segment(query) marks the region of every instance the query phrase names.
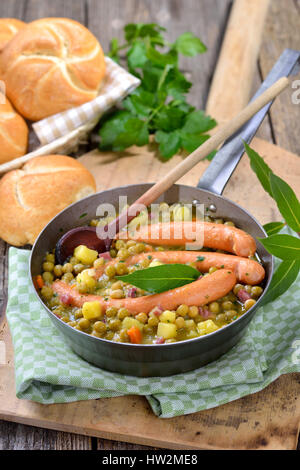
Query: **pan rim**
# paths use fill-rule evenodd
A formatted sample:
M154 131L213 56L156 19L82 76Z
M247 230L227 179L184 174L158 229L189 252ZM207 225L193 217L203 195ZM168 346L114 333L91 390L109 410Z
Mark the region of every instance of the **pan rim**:
M255 304L241 316L233 322L226 325L211 333L201 336L172 343L154 344L143 344L121 343L93 336L83 331L77 330L65 323L50 310L42 300L35 287L32 274L32 263L34 256L36 247L42 235L54 221L66 211L87 200L117 189L129 188L136 186L154 185L156 183L138 183L126 185L118 186L96 192L69 205L53 217L47 224L40 233L32 246L29 263L29 275L32 287L39 301L48 314L65 327L71 328L73 334L79 334L89 338L89 340L103 342L111 347L118 349L128 348L141 350L156 347L172 348L198 341L205 341L206 338L216 337L231 327L238 325L242 320L250 315L261 306L261 302L268 290L274 273L274 256L268 253L270 257L270 274L265 286L264 291ZM267 237L267 234L260 222L245 209L237 203L221 195L219 195L205 189L199 188L189 185L175 183L173 186L197 190L226 201L242 210L259 228Z

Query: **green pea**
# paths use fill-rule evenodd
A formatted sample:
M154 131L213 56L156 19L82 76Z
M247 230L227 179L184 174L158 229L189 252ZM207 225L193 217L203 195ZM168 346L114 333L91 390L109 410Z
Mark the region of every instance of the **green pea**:
M251 289L251 294L252 296L257 298L258 297L262 294L263 290L262 287L258 286L253 286Z
M117 254L118 258L120 258L122 260L126 260L129 256L130 255L129 251L125 248L121 248L118 252Z
M52 283L54 278L53 274L47 271L42 274L42 276L43 280L47 283Z
M74 265L74 272L76 275L83 271L85 268L85 266L83 264L79 263L78 263Z
M229 311L233 309L234 306L232 302L228 300L229 301L224 301L222 304L223 311L224 310Z
M216 320L218 322L222 322L222 323L226 322L227 318L225 313L220 313L222 314L217 315Z
M218 314L220 310L220 306L218 302L213 302L209 304L209 309L212 313L217 314Z
M43 263L43 271L52 272L54 268L54 263L49 261L47 261Z
M61 277L63 273L62 268L62 266L60 265L55 265L53 271L56 277Z
M177 308L176 313L176 314L183 317L187 315L189 311L189 307L187 305L183 304L182 304Z
M154 327L158 325L159 321L157 317L155 316L150 316L148 320L148 324L150 327ZM182 317L178 317L176 321L180 318L182 318L184 323L184 319Z
M41 290L41 294L46 300L50 300L51 299L53 295L53 291L51 287L47 286L43 286Z
M225 225L234 227L235 226L234 222L230 221L227 221L223 224Z
M105 270L105 274L110 278L113 278L115 276L116 272L116 270L114 266L112 265L108 265L110 266L107 266Z
M114 319L109 321L108 326L111 331L118 331L120 329L121 325L121 321L118 319Z
M226 311L226 315L225 313L227 319L230 320L232 320L237 314L238 313L234 310L230 310Z
M127 273L127 267L125 263L117 263L117 266L116 264L115 268L117 275L123 275Z
M67 263L63 265L62 268L63 273L72 273L74 267L72 263Z
M109 318L114 317L116 316L118 312L117 308L113 307L108 307L110 308L107 308L106 312L106 316Z
M257 300L251 299L249 299L245 301L244 306L247 312L247 310L248 310L255 305L256 301Z
M147 314L146 314L143 312L139 313L138 316L137 314L135 318L139 321L144 324L147 323L148 318Z
M105 332L107 328L104 322L100 321L98 321L94 323L93 327L95 331L99 333L103 333Z
M74 277L72 273L71 272L67 272L62 276L62 280L67 283L68 283L74 279Z
M50 253L46 255L45 260L48 262L50 262L54 264L55 260L55 258L54 254Z
M90 321L88 319L82 318L78 321L79 328L83 330L87 330L90 326Z
M125 329L121 329L119 335L121 343L122 342L129 342L129 337L127 333L127 330Z
M74 318L77 319L82 318L83 316L83 314L82 309L80 309L74 314Z

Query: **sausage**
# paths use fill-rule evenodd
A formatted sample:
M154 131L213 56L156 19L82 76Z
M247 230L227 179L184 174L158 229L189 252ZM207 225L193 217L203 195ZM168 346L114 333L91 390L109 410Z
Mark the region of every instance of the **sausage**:
M156 259L165 264L180 263L180 264L195 263L196 268L201 272L208 272L210 267L225 268L233 271L238 281L246 284L255 285L260 283L265 278L265 269L256 261L241 257L213 252L179 251L164 251L160 252L156 251L139 254L129 257L125 262L127 266L139 263L150 256L152 259ZM108 264L107 264L95 270L95 276L97 279L101 277ZM116 264L117 260L113 260L109 264ZM198 260L203 258L203 261Z
M166 292L134 298L114 299L104 300L103 296L89 294L85 295L79 293L77 289L66 283L60 280L56 280L52 285L53 291L58 294L59 298L64 299L64 303L78 307L82 307L85 302L94 301L98 301L105 310L112 306L118 308L126 307L130 313L136 314L142 312L149 313L154 307L159 306L164 310L174 310L181 304L201 306L218 299L230 292L236 283L236 277L234 273L226 269L221 269L211 274L184 286L166 291Z
M196 268L201 272L208 272L210 267L224 268L233 271L238 281L246 284L255 285L260 283L265 278L265 269L256 261L237 256L213 252L174 251L163 251L159 252L144 253L131 257L130 262L130 266L138 263L149 256L165 264L180 263L180 264L195 263Z
M243 257L254 256L256 249L256 243L253 237L247 233L235 227L209 222L194 221L190 222L170 222L151 224L142 227L137 231L133 233L129 232L119 232L118 237L124 239L133 239L137 241L142 241L153 245L178 246L197 242L194 233L199 233L199 240L203 240L203 246L215 249L223 250L237 255Z

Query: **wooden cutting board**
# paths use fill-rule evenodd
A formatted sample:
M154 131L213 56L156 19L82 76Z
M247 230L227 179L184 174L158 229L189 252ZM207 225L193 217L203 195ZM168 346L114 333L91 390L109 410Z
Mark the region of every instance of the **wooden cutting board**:
M213 409L171 419L161 419L156 417L143 397L133 396L54 405L44 405L16 398L14 380L13 353L10 334L5 321L0 328L0 419L52 429L94 436L109 439L172 449L296 449L299 427L300 405L300 374L291 374L281 377L263 391ZM155 181L177 163L181 157L177 156L165 165L157 159L153 148L132 148L118 157L114 154L93 152L81 157L81 161L91 170L96 179L99 190L119 185L140 182ZM273 202L261 188L249 166L248 159L244 156L226 190L226 196L246 207L263 223L272 220L280 220L277 210ZM300 159L295 155L259 139L255 139L252 144L265 158L266 162L299 193L299 188L296 184L300 176ZM208 163L204 161L182 179L183 183L195 185Z

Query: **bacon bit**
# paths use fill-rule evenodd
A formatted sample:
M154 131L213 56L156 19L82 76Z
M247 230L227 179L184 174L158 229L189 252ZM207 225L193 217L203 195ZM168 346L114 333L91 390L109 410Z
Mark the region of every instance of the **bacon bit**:
M63 294L60 296L60 300L63 304L70 305L71 305L72 301L71 296L68 294Z
M111 260L112 258L109 251L102 253L99 255L99 258L103 258L107 260Z
M133 298L137 297L137 288L135 287L131 287L133 288L128 289L128 297Z
M166 340L162 337L158 337L154 342L156 344L163 344L165 341Z
M198 306L199 315L201 315L204 319L208 319L211 315L211 313L207 308L199 307Z
M152 309L150 313L156 316L160 316L163 312L163 310L160 306L156 306L156 307Z
M244 303L246 300L251 299L251 295L245 290L244 289L240 289L237 294L238 299L242 302Z

